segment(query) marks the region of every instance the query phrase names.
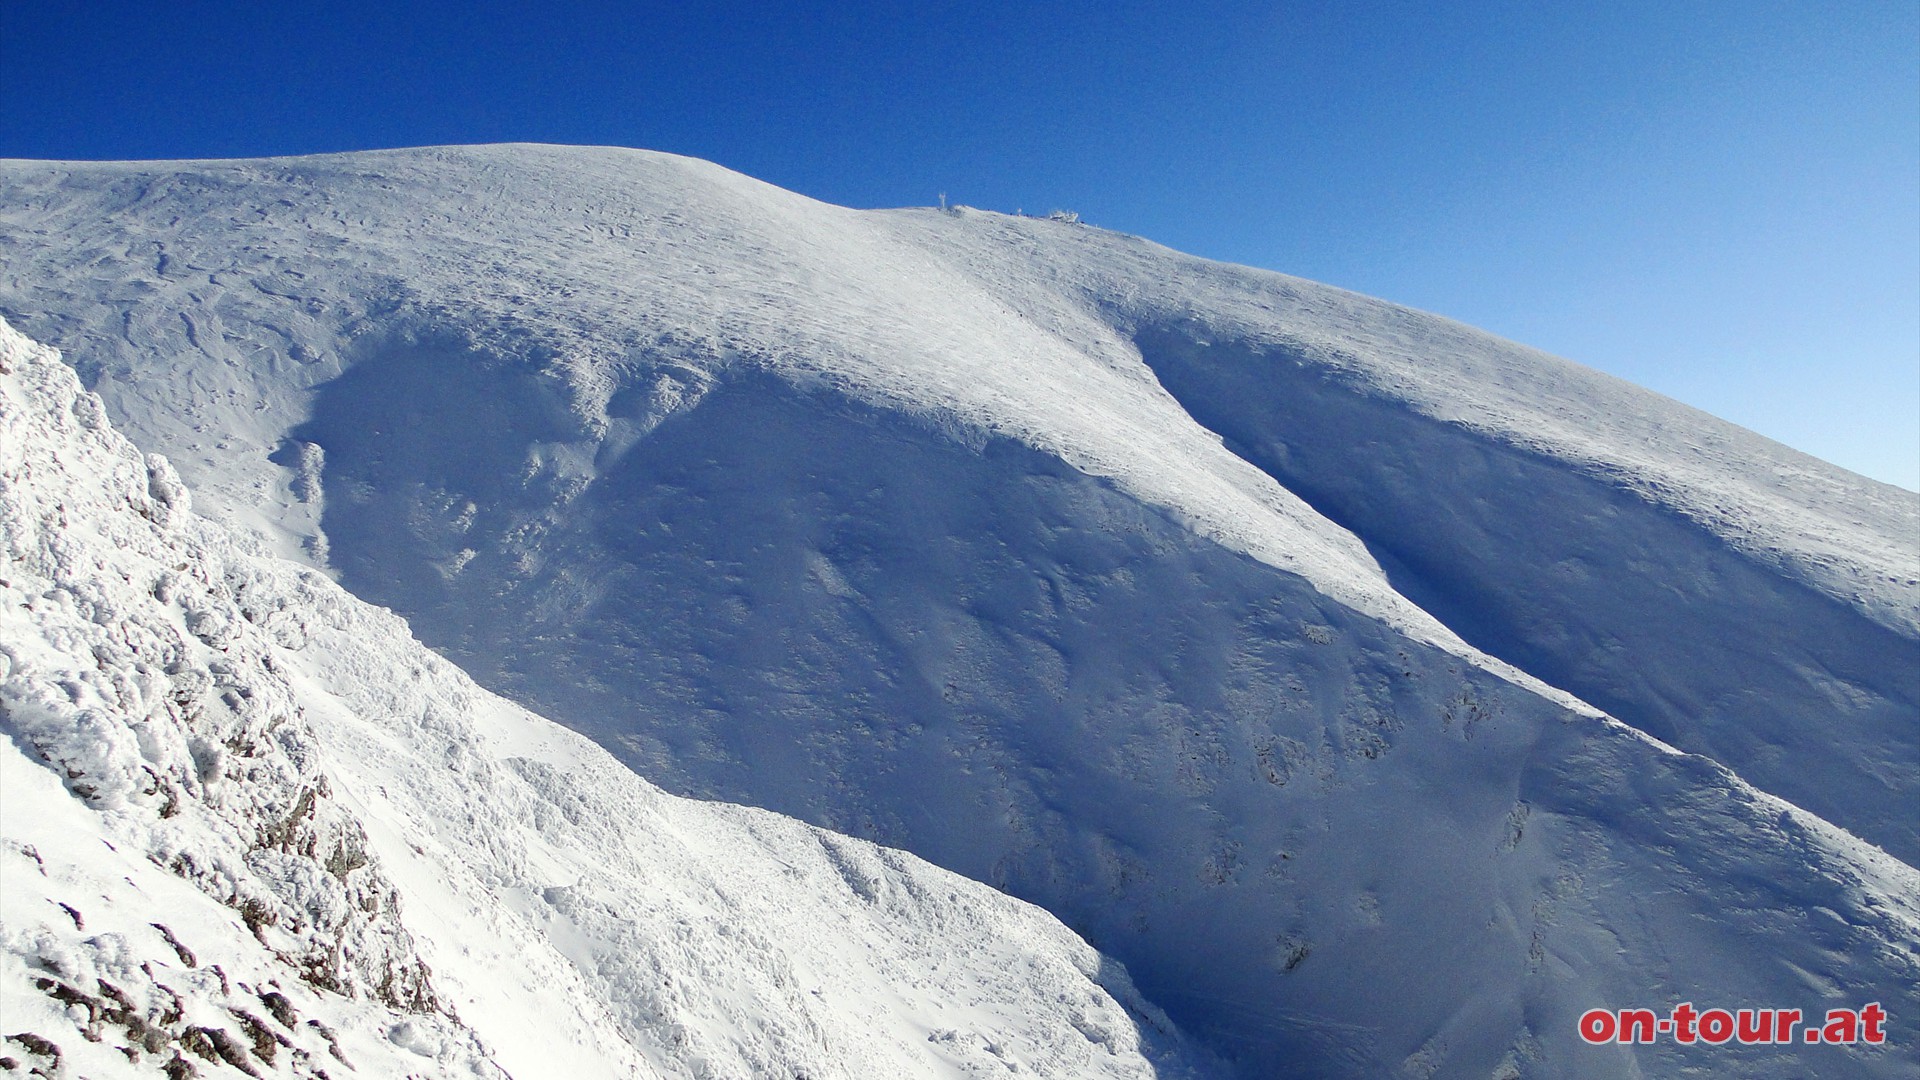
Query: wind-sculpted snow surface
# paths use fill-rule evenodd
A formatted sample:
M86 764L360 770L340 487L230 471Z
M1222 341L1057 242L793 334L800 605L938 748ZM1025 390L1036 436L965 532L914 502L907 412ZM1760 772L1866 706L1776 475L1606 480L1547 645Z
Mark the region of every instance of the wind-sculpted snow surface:
M221 517L338 574L484 682L587 733L670 790L759 804L897 846L1041 904L1129 966L1148 997L1238 1061L1245 1075L1915 1075L1898 1048L1586 1046L1574 1034L1582 1010L1687 1000L1817 1007L1887 1003L1896 1047L1914 1045L1917 822L1908 804L1920 774L1920 498L1852 475L1620 382L1437 318L1278 275L1206 262L1091 228L969 211L856 212L822 205L699 162L633 151L496 146L237 163L6 166L0 173L0 308L62 345L134 437L173 456Z
M1040 911L905 855L755 810L691 802L659 793L587 741L489 695L409 638L401 620L354 600L313 571L243 552L188 509L185 491L163 458L141 456L108 427L102 406L58 359L0 323L0 706L4 706L4 902L0 904L0 974L11 1060L49 1075L460 1076L570 1077L1195 1076L1172 1026L1133 991L1125 973Z

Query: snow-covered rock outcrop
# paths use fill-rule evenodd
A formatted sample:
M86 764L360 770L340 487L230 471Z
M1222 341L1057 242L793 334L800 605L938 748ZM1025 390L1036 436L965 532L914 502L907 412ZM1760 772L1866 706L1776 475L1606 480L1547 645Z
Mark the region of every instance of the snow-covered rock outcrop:
M486 685L586 733L668 790L757 804L894 845L1043 905L1128 967L1148 996L1252 1075L1622 1075L1725 1067L1756 1075L1912 1073L1891 1051L1583 1047L1572 1026L1582 1008L1730 998L1808 1008L1878 999L1911 1025L1920 748L1920 497L1854 476L1630 385L1435 317L1280 275L1211 263L1092 228L963 210L858 212L819 204L701 162L630 150L518 146L417 150L255 162L0 165L0 310L62 346L137 442L170 455L216 516L408 616L419 635Z
M490 695L411 639L402 620L355 599L314 571L250 553L190 510L187 492L163 457L141 455L109 427L103 408L56 355L0 323L0 941L7 1068L53 1076L149 1075L583 1077L1184 1076L1193 1069L1168 1021L1134 993L1125 973L1039 910L905 855L759 811L664 796L589 742Z

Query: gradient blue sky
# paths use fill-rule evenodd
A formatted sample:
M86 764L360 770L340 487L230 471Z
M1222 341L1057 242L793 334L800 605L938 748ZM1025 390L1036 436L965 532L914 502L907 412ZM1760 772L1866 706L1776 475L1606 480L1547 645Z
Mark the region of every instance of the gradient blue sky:
M1278 269L1448 315L1625 377L1881 480L1920 489L1920 5L1911 0L1354 3L750 4L254 3L0 3L0 157L83 158L243 156L502 140L628 145L696 155L821 199L859 207L934 203L938 193L991 210L1073 208L1089 221L1207 256Z

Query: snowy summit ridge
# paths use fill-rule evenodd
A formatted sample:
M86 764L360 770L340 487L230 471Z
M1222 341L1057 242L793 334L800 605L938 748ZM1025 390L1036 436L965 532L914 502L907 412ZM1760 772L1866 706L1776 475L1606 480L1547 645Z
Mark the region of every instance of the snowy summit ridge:
M631 150L501 145L239 162L0 164L0 313L65 351L119 428L172 460L215 519L405 615L422 638L488 687L564 721L671 791L755 804L898 847L1042 905L1130 968L1145 994L1247 1075L1628 1075L1702 1066L1676 1046L1586 1048L1572 1033L1581 1009L1644 999L1882 999L1912 1045L1920 725L1920 501L1624 383L1436 317L1280 275L1208 262L1093 228L965 210L854 211L827 206L698 161ZM1913 1075L1886 1051L1790 1046L1728 1049L1754 1075Z

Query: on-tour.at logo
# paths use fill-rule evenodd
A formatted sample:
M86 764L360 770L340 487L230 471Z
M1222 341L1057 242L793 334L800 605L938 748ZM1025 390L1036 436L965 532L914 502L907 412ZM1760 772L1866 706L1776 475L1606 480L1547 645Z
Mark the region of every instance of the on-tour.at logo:
M1697 1044L1720 1045L1732 1042L1744 1045L1793 1043L1849 1045L1859 1043L1876 1045L1884 1043L1887 1014L1878 1001L1856 1008L1827 1009L1824 1021L1813 1021L1800 1009L1779 1008L1695 1009L1690 1001L1677 1004L1664 1016L1645 1008L1591 1009L1582 1014L1577 1024L1581 1038L1589 1044L1626 1043L1653 1043L1667 1037L1682 1045Z

